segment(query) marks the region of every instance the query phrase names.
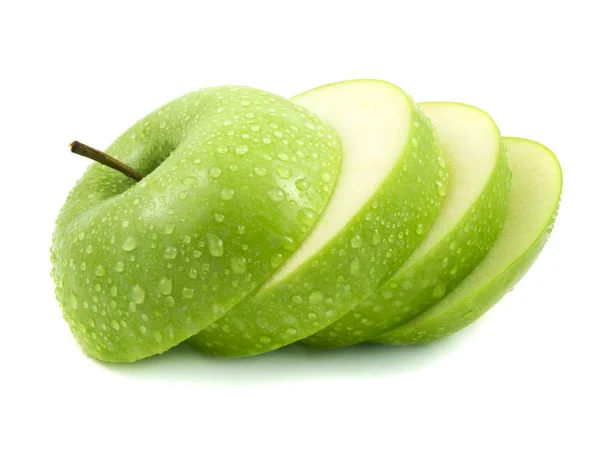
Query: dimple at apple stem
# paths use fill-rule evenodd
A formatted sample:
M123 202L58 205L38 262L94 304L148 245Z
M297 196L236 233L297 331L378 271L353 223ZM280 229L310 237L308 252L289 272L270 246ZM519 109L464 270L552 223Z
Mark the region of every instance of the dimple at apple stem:
M137 181L140 181L145 176L118 160L105 153L88 146L77 141L73 141L70 145L71 152L93 160L105 166L112 168Z

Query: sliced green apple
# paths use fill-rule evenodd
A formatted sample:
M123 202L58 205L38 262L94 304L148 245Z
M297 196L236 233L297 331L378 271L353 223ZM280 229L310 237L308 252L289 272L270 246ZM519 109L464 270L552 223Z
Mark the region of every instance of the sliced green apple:
M289 257L312 229L312 217L319 217L334 188L341 162L341 150L335 133L316 116L297 104L266 92L244 87L222 87L192 92L165 105L133 126L108 148L106 152L146 176L137 184L119 172L94 163L74 188L60 214L53 237L52 258L57 297L72 331L86 352L99 359L111 361L132 361L162 352L193 335L221 316L275 273L277 265Z
M430 119L437 132L440 143L446 152L450 171L450 181L444 203L441 211L425 239L399 270L366 299L341 318L323 330L303 340L302 344L312 347L336 347L350 345L372 338L416 316L441 298L445 292L454 288L483 258L491 248L501 229L506 216L510 178L505 151L498 128L488 114L474 107L462 104L441 102L420 104L421 109Z
M523 277L540 253L552 229L558 209L562 185L562 175L560 165L552 152L537 142L516 138L505 138L509 166L513 175L506 222L494 246L478 267L457 287L436 304L414 319L374 339L373 342L402 345L432 341L449 335L472 323L495 304Z
M229 356L246 356L266 352L301 339L318 331L343 315L367 296L407 258L422 240L440 210L447 181L447 168L428 121L402 90L389 83L373 80L356 80L323 86L295 97L294 101L312 111L333 127L341 139L343 154L341 172L331 199L310 235L297 251L272 279L255 294L234 307L224 316L188 341L195 348L210 354Z

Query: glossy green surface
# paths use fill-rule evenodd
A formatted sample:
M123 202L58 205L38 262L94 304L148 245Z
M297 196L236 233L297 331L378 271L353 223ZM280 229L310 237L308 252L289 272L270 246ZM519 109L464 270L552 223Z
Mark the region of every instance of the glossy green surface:
M193 335L220 317L269 278L299 245L312 228L304 217L320 215L335 185L341 162L341 148L335 132L310 112L286 99L261 91L244 87L222 87L192 92L163 106L134 125L106 149L108 153L147 176L137 184L117 171L93 163L70 194L57 220L52 247L53 276L56 284L56 295L73 333L86 352L99 359L111 361L132 361L162 352Z
M449 335L472 323L501 299L525 274L541 252L551 232L558 209L562 183L562 174L560 165L551 151L536 142L517 138L504 138L507 149L509 165L513 175L508 214L505 225L493 248L477 268L454 290L447 295L438 303L411 321L376 338L373 342L401 345L429 342Z
M409 135L403 151L378 190L363 207L332 240L308 261L283 279L262 289L254 296L240 303L227 314L188 341L193 347L209 354L225 356L246 356L266 352L291 343L317 332L343 315L374 291L380 283L404 261L423 239L440 209L443 199L439 192L439 187L446 188L448 169L441 164L442 156L427 119L401 90L396 87L400 105L409 105ZM338 84L326 86L320 89L345 87ZM348 95L344 89L340 89L340 95ZM377 152L377 148L368 148L369 152ZM357 104L352 107L358 110L362 106Z

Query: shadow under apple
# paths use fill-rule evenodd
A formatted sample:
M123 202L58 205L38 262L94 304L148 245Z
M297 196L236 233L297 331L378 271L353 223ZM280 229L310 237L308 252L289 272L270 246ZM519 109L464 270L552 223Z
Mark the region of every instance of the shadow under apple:
M298 345L291 345L272 352L257 356L244 358L220 358L199 353L183 343L162 354L133 363L97 363L115 374L129 378L144 380L169 380L181 383L248 384L269 384L310 379L339 378L384 377L405 372L415 371L434 364L444 358L452 355L476 329L478 324L440 341L410 346L390 346L375 344L363 344L337 349L308 349Z

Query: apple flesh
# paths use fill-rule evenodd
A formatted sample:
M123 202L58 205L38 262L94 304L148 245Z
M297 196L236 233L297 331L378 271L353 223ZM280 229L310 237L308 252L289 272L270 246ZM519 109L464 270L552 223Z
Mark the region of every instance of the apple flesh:
M539 143L519 138L505 138L509 166L513 175L506 222L495 244L486 257L462 283L431 308L409 322L375 338L373 342L400 345L429 342L452 334L472 323L501 299L526 273L541 252L551 232L558 209L562 185L562 174L560 165L552 152Z
M98 359L110 361L132 361L165 351L211 324L273 275L306 238L332 195L342 160L339 139L330 127L299 104L263 91L244 87L221 87L192 92L165 105L138 122L111 145L105 152L146 176L138 183L108 167L93 163L70 194L57 220L52 247L53 274L57 297L73 333L86 352Z
M317 332L343 315L375 290L380 283L400 266L423 239L440 210L447 181L447 166L427 119L415 106L404 92L392 84L374 80L354 80L321 87L295 97L294 101L312 111L335 129L341 140L343 153L342 166L335 190L330 201L310 235L288 262L255 294L237 305L221 318L188 341L195 348L210 354L225 356L247 356L266 352L291 343Z
M326 328L302 341L303 345L311 347L337 347L355 344L376 336L414 317L429 307L455 286L474 269L491 248L501 229L506 216L510 178L505 151L498 128L489 115L474 107L462 104L441 102L437 103L425 103L418 105L430 119L437 132L441 146L445 149L450 173L450 181L441 212L421 244L395 274L386 281L371 295L341 318Z

